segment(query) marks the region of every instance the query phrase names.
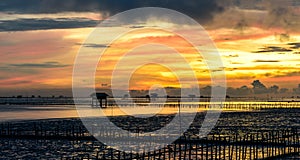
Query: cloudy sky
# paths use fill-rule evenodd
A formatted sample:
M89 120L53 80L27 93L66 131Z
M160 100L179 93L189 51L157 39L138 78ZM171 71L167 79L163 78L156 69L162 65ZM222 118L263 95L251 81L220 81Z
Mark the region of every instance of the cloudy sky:
M275 84L287 88L297 88L300 78L300 2L296 0L226 0L222 1L212 0L191 0L187 1L177 0L159 0L155 1L145 0L89 0L85 1L75 0L67 0L63 1L55 0L0 0L0 7L0 83L1 93L13 91L31 90L42 91L49 89L70 89L72 85L72 76L74 60L81 46L93 50L105 47L109 48L101 62L106 65L99 64L96 77L97 87L107 87L111 84L109 77L119 57L118 53L122 54L138 42L154 42L176 47L180 46L182 52L186 57L194 70L198 73L197 77L201 86L209 85L209 73L205 74L205 65L203 69L203 59L199 58L189 46L176 35L158 30L146 28L145 24L125 23L118 26L110 26L110 34L128 27L136 30L129 34L125 38L121 39L109 46L105 40L108 35L104 34L99 36L103 43L96 43L84 44L84 41L99 23L120 12L139 7L162 7L176 10L193 18L203 26L216 45L222 58L227 79L227 86L238 87L245 85L250 86L252 81L258 79L268 86ZM168 68L158 65L148 64L138 69L132 77L130 87L134 89L147 89L154 83L159 83L163 85L176 87L180 86L176 77ZM163 55L165 64L173 64L177 62L170 52L157 47L155 51L148 48L138 50L127 59L127 63L134 64L143 54L160 59ZM187 80L189 74L179 65L179 69ZM159 21L155 23L163 23Z

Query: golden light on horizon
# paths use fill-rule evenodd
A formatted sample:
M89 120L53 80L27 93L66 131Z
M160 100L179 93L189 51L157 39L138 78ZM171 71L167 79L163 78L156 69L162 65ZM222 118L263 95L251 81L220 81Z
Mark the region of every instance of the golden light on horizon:
M168 68L164 66L157 64L146 64L136 69L132 74L130 78L129 85L129 89L132 90L150 90L152 86L157 85L159 85L163 87L171 87L180 88L181 86L175 73L174 73Z
M197 48L193 46L186 40L180 36L170 32L160 29L147 28L143 29L137 29L127 33L117 39L109 45L101 56L101 58L98 64L96 76L96 84L111 84L111 78L118 78L119 85L122 86L121 83L126 83L126 78L129 76L133 76L132 80L130 84L130 89L137 89L135 88L145 89L151 87L154 83L161 84L164 86L181 87L174 76L181 77L185 83L189 83L193 77L209 79L209 72L205 72L207 68ZM116 70L120 70L117 75L113 76L113 74ZM200 77L197 77L197 72L201 72ZM145 63L141 67L141 63ZM195 85L194 83L189 86Z

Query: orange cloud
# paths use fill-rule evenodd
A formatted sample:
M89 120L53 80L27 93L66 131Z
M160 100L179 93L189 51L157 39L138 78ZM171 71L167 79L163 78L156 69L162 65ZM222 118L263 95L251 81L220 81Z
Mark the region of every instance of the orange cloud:
M131 88L141 88L146 89L150 87L150 84L159 83L163 84L165 86L178 86L178 82L172 78L164 77L169 73L174 72L187 82L191 73L187 70L197 71L195 70L204 70L207 68L199 68L199 64L205 67L205 65L197 49L182 37L173 34L169 32L158 29L139 29L128 33L116 40L111 44L109 46L101 57L101 59L98 65L96 76L96 84L110 83L114 71L119 61L126 59L127 61L127 65L121 67L124 71L124 75L118 75L118 78L125 79L129 76L133 76L135 80L131 82ZM150 60L153 62L158 63L157 66L153 64L151 65L142 66L142 71L133 72L133 75L128 75L126 70L134 69L133 68L137 61L146 61ZM162 64L176 68L171 71L166 71L158 64ZM150 46L158 43L161 46ZM179 56L174 56L177 51ZM156 79L153 81L148 79ZM138 86L133 86L134 83Z
M46 30L36 31L14 32L0 32L0 39L6 40L0 42L1 58L0 72L2 76L0 78L0 87L18 87L25 88L36 87L49 88L71 87L72 75L72 66L80 45L85 37L75 38L78 33L84 34L89 32L91 29L70 29L66 30Z

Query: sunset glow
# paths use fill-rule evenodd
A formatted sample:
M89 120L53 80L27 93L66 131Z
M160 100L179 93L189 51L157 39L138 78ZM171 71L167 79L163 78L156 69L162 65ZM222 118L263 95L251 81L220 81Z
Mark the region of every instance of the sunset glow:
M189 76L186 72L186 68L179 63L173 55L175 51L185 58L195 72L201 86L210 85L210 73L201 54L179 35L154 28L144 27L162 23L152 18L145 24L127 24L110 27L111 32L131 27L133 31L111 43L107 41L105 33L98 37L104 44L89 44L83 45L85 40L94 29L96 24L108 16L102 12L82 12L70 11L54 13L10 13L3 11L0 21L1 28L0 37L1 60L0 73L0 87L8 89L17 87L21 89L38 88L71 88L73 64L80 47L90 48L90 54L97 54L97 48L108 46L100 61L97 69L96 78L97 87L101 88L101 84L111 85L110 79L114 68L122 56L128 54L126 62L132 64L140 60L150 58L163 59L163 63L167 65L176 65L177 69L175 73L163 67L152 64L142 66L135 71L130 83L131 89L147 89L155 82L171 87L180 87L175 74L185 75L188 82ZM297 87L300 79L300 38L299 21L294 17L299 17L300 6L287 2L290 11L277 17L272 10L279 6L266 3L259 4L260 8L254 6L246 8L239 6L234 6L227 8L222 13L216 13L209 21L202 24L217 47L222 58L227 79L227 87L240 87L244 85L250 87L253 80L258 79L268 86L275 85L292 90ZM8 23L15 21L25 26L25 20L36 21L42 20L49 21L49 27L44 28L15 26L9 27ZM54 26L52 20L68 22L71 27ZM149 48L145 46L139 49L141 44L160 44L168 47ZM176 25L166 22L165 26L176 28ZM190 32L190 36L195 36L192 31L183 30L180 32ZM79 21L84 26L78 27Z

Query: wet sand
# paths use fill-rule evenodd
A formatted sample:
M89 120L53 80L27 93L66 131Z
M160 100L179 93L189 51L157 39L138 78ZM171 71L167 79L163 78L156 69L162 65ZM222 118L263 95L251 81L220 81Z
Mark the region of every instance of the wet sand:
M59 159L63 157L79 157L83 154L89 154L90 157L94 157L103 150L104 151L106 147L99 142L92 138L88 131L84 127L78 118L51 118L41 119L37 116L36 120L16 120L8 122L2 122L1 125L4 130L9 123L9 125L11 134L15 135L22 134L33 135L37 134L39 136L31 136L31 138L25 138L21 136L17 138L2 136L0 146L1 152L0 157L1 159L12 158L29 159L33 158L40 159ZM223 135L233 135L238 134L242 135L246 133L264 130L282 130L288 128L300 128L300 109L275 109L271 110L249 111L223 112L220 117L216 125L210 134ZM121 122L129 122L144 125L145 130L150 127L143 121L136 121L128 116L113 116L111 120L122 127L122 126L129 130L134 128L126 128L126 124ZM206 113L200 112L191 127L192 128L199 128ZM41 109L38 107L27 106L25 110L23 106L17 111L26 112L33 111L33 113L38 113ZM67 139L71 136L81 134L84 138L78 140ZM74 110L74 108L70 106L66 106L63 110L63 112ZM165 115L164 118L160 118L160 120L164 121L172 118L172 115ZM52 139L47 139L45 135L52 135ZM193 135L193 132L189 132L185 135ZM159 126L162 123L153 123ZM54 112L57 112L55 113L62 111L59 109ZM16 111L18 107L16 105L14 109ZM43 112L47 108L42 108ZM158 121L154 117L153 121ZM52 111L53 107L49 109ZM152 128L156 126L151 126ZM59 117L60 115L55 116Z

